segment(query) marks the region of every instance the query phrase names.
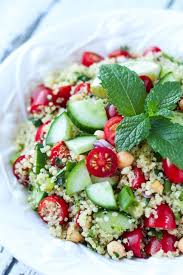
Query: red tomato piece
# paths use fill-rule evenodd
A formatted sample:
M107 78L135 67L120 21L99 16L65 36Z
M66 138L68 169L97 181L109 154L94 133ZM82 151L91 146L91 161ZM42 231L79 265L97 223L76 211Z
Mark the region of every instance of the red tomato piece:
M183 170L181 169L180 169L172 163L171 163L169 159L163 159L163 168L165 175L171 182L176 183L183 183Z
M69 207L65 200L60 197L56 195L52 195L50 196L49 196L40 201L39 205L38 206L38 213L42 220L47 223L52 221L54 222L58 222L61 224L63 224L64 223L66 218L68 219L69 215L69 210L68 212Z
M92 150L91 150L87 157L86 161L86 165L89 172L91 174L97 177L107 177L111 176L116 172L117 166L117 157L115 153L110 149L106 147L98 147Z
M87 94L91 93L90 92L90 83L83 82L79 84L75 87L74 92L74 94L76 94L82 91L83 91Z
M176 226L175 217L173 212L170 207L166 204L162 204L158 206L157 206L156 210L157 214L157 218L156 219L152 213L149 218L145 218L144 222L144 226L148 228L158 228L168 230L172 230L176 228Z
M34 138L35 142L37 142L42 143L43 141L43 137L46 132L45 130L45 126L49 124L50 122L51 121L47 121L47 122L39 126L36 132L35 139Z
M12 169L13 169L13 173L14 175L21 184L25 186L28 186L29 180L29 172L30 168L26 166L26 162L24 161L28 160L29 156L23 155L20 156L14 161Z
M105 137L106 140L113 145L115 144L115 138L116 130L119 124L123 119L125 117L121 116L116 116L111 118L106 122L106 123L104 127L104 131Z
M82 56L81 61L82 64L88 67L95 63L97 63L103 60L104 58L100 55L93 52L85 51Z
M148 94L153 87L153 84L151 79L147 76L145 75L141 75L140 78L144 83L145 89L146 87L146 91Z
M52 99L53 103L55 106L66 107L67 102L69 99L71 95L71 91L72 85L68 85L60 87L58 92L57 94L53 93L52 95Z
M64 158L68 159L70 155L69 151L64 142L62 141L61 141L57 143L52 147L51 152L50 159L53 166L56 166L60 168L63 168L64 164L64 162L62 162L63 157Z
M109 54L108 55L109 58L114 58L121 57L130 58L131 56L129 52L125 50L119 49L113 51Z
M32 91L30 101L30 112L32 113L36 112L40 112L41 111L41 107L46 106L48 106L49 102L50 102L49 97L50 96L52 96L52 90L46 87L42 84L40 84Z
M144 51L143 56L144 54L144 56L149 54L152 53L154 54L155 53L161 52L162 51L159 47L155 46L153 46L148 48Z
M124 244L125 248L127 251L132 250L135 257L142 258L143 258L142 244L143 238L143 232L141 228L138 228L130 232L125 232L122 236L122 238L124 238L128 240L128 242Z
M163 230L163 235L161 239L156 238L158 237L153 236L145 247L145 251L147 255L151 256L158 252L161 249L166 253L170 251L172 252L176 251L175 244L176 240L177 240L175 236L169 234L168 232L164 231Z
M137 167L134 167L133 169L134 175L134 179L132 181L132 189L137 189L141 187L142 183L145 183L146 181L143 173L141 169Z

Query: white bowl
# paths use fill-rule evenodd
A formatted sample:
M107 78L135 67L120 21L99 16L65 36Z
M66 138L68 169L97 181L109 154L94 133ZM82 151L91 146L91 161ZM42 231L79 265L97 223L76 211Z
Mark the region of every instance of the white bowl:
M141 50L148 45L157 45L169 53L180 57L183 56L183 18L181 13L162 11L136 10L125 10L108 14L100 14L71 22L67 25L54 27L43 34L29 41L13 53L0 67L0 91L1 95L0 102L1 109L0 117L1 121L0 146L1 153L0 162L1 167L0 174L0 241L15 257L36 270L45 274L56 275L64 273L68 275L79 274L106 274L125 274L154 275L177 275L182 274L183 257L171 259L164 258L158 259L153 257L147 260L124 260L116 262L100 256L83 246L53 238L46 227L34 212L26 206L24 190L15 182L7 159L13 149L12 137L18 121L23 120L26 116L24 100L29 87L35 81L39 81L49 71L64 66L67 62L78 58L83 49L92 50L104 54L122 45L128 45L137 50Z

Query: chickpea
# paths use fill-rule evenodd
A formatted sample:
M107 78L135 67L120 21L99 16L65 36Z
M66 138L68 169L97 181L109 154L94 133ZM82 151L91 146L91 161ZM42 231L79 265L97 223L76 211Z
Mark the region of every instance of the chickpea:
M126 254L124 246L119 242L117 241L111 241L107 246L107 251L110 256L113 257L115 256L120 259L120 258L125 257Z
M183 100L182 98L179 102L179 106L182 112L183 110Z
M118 153L117 152L118 164L118 168L122 169L123 168L131 166L134 160L134 159L133 155L128 152L122 151Z
M84 155L77 155L76 160L79 161L83 160L87 157Z
M160 181L156 180L152 183L151 187L152 189L155 193L163 194L162 193L164 188Z
M96 130L98 131L95 131L94 135L98 138L96 139L104 139L105 138L104 131L100 130Z
M83 237L82 236L79 232L74 226L75 225L70 225L67 230L67 234L66 239L69 241L71 241L75 243L78 243L83 241Z
M181 253L183 253L183 238L181 238L178 242L178 248Z

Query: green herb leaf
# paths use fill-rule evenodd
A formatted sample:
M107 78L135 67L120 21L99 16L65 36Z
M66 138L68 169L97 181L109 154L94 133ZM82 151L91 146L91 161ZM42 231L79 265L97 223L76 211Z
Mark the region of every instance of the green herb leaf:
M150 134L147 139L148 143L152 147L154 151L160 153L164 158L168 158L176 165L181 169L183 169L183 148L182 144L183 136L183 127L180 125L172 122L165 118L161 118L159 119L155 119L151 121L151 125L152 127L150 133Z
M143 82L139 79L138 75L134 72L125 67L118 64L110 64L108 65L102 65L100 68L99 75L103 88L106 89L110 103L114 104L116 106L119 113L125 116L133 116L144 112L144 105L146 94L145 88Z
M126 211L130 205L131 206L135 201L135 197L133 193L133 192L130 187L125 185L120 192L118 196L118 201L120 208L124 211Z
M117 128L115 139L116 146L118 151L127 151L134 147L134 146L138 144L148 136L150 127L150 122L149 118L147 118L145 114L141 114L136 116L130 117L125 117L122 121Z
M149 94L148 95L146 99L145 105L145 109L148 113L151 117L152 116L156 115L157 112L162 109L167 109L171 110L175 109L176 105L182 94L181 86L179 82L174 82L176 81L170 82L169 81L162 84L160 83L156 84Z

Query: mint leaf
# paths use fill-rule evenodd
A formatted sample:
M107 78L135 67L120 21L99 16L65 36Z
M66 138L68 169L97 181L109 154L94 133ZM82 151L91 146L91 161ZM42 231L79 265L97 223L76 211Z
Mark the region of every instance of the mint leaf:
M169 109L162 109L155 114L158 116L162 116L169 119L170 121L170 122L179 124L179 125L183 126L183 114L182 112L167 110Z
M116 147L118 151L127 151L131 149L133 147L138 144L149 135L150 123L149 117L148 119L145 114L141 114L136 116L130 117L125 117L122 121L117 128L116 132L115 141Z
M164 108L171 110L175 109L176 105L182 94L181 86L179 82L171 81L170 83L169 81L162 84L160 83L156 84L149 94L148 95L146 99L145 105L145 109L148 113L150 116L154 116L155 113L162 109L166 109Z
M180 125L176 123L172 123L169 119L163 118L159 118L161 119L153 119L151 122L151 127L150 134L147 139L148 142L154 151L160 153L164 158L168 158L176 165L181 169L183 169L183 148L182 144L183 136L183 126Z
M118 64L110 64L108 65L101 65L99 72L99 77L101 81L103 88L106 89L109 100L109 102L116 106L119 113L125 116L133 116L144 112L144 105L146 94L145 88L143 83L140 79L137 74L129 69Z

